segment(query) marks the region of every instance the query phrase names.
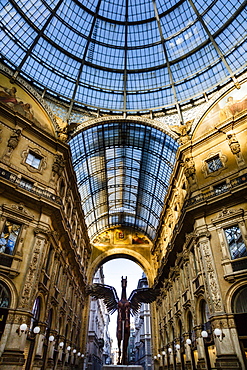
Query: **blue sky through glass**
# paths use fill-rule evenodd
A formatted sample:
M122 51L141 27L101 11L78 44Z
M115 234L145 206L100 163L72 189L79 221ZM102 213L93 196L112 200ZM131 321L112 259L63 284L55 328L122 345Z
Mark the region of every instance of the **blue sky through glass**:
M40 86L47 89L47 93L71 99L77 104L91 108L115 111L144 111L156 108L174 106L175 98L181 103L200 96L230 78L230 72L238 72L246 66L243 52L246 48L246 34L247 26L245 1L230 0L226 2L222 0L215 1L189 0L172 1L132 0L128 2L128 11L125 3L119 0L101 0L100 4L96 1L59 0L54 1L28 0L11 1L3 0L0 6L1 34L1 54L14 68L19 68L24 77L34 80ZM157 5L157 18L153 3Z

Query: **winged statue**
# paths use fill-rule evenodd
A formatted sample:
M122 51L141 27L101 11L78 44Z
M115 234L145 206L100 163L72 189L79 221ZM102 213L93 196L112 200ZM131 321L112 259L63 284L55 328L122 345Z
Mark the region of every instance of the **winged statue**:
M122 277L121 283L122 289L121 299L119 300L116 290L114 287L108 285L96 283L89 286L88 290L88 294L89 294L96 299L102 299L109 313L112 314L116 311L118 311L117 324L117 337L119 353L118 354L118 364L126 365L128 364L127 355L128 342L130 334L130 314L136 315L140 309L141 303L150 303L154 302L159 294L159 289L147 288L148 287L133 290L128 299L127 298L126 290L127 284L127 277L125 278Z

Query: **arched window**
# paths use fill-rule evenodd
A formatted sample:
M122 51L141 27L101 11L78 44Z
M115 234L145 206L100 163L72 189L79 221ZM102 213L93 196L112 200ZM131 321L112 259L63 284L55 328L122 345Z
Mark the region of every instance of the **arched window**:
M189 335L189 339L191 339L191 347L190 345L191 351L191 361L192 369L194 370L196 369L196 365L195 354L197 353L197 349L196 336L194 328L194 322L193 317L191 311L189 311L188 314L187 319L188 331Z
M247 360L246 356L247 350L247 328L246 324L247 320L247 286L243 286L245 287L240 288L235 294L233 298L232 305L232 310L234 314L234 317L238 335L241 350L243 355L243 359L245 364L246 370L247 368Z
M189 310L188 315L188 330L191 340L195 340L196 339L195 337L195 333L193 329L194 325L194 321L192 315L192 314Z
M61 197L63 197L65 193L65 184L63 179L61 179L60 183L59 192Z
M47 330L50 330L52 325L53 311L52 307L49 311L48 315L47 324Z
M236 313L247 313L247 286L245 286L245 287L239 290L235 295L233 302L233 312Z
M183 331L182 322L180 318L178 321L178 333L180 348L181 362L182 370L186 369L185 368L185 359L186 361L185 352L184 342Z
M39 320L40 316L41 299L40 297L37 297L34 302L34 304L32 310L31 326L30 327L31 331L36 325L38 325Z
M69 201L67 208L67 218L70 219L71 211L71 204Z
M224 229L225 234L229 249L230 253L231 259L235 259L245 257L247 256L247 249L239 225L235 225Z
M0 324L0 340L4 331L7 317L8 315L8 309L10 306L11 300L11 296L8 288L4 284L0 282Z
M10 305L10 294L8 289L7 288L6 286L1 283L0 284L0 308L8 308Z
M207 302L203 300L201 303L201 322L202 324L206 324L209 320L209 308Z
M51 246L49 250L46 262L46 268L45 266L46 273L49 277L51 273L51 268L53 260L54 248Z

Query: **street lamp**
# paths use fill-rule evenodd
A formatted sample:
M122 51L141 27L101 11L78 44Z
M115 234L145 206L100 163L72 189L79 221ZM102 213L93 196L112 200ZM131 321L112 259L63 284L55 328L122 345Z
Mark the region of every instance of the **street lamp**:
M219 339L219 341L222 341L224 336L225 336L220 328L216 328L215 327L214 332L215 337Z
M34 327L33 332L35 334L39 334L41 329L39 328L41 327L38 326Z
M189 338L187 339L186 340L187 345L189 345L189 347L192 343L191 339Z
M208 336L208 332L204 330L201 332L202 339L203 338L207 338Z
M17 332L20 337L22 334L27 332L27 328L28 328L26 323L22 323L19 327L16 332Z

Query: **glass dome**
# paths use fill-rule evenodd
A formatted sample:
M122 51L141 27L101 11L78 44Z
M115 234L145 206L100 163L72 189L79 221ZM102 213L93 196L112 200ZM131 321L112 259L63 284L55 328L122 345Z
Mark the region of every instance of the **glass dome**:
M197 0L112 0L9 0L3 0L0 5L1 23L1 51L3 60L16 72L15 76L20 74L42 91L45 97L52 96L61 101L67 106L68 114L79 106L96 112L117 113L141 113L176 108L179 114L185 105L199 99L206 99L205 95L231 79L236 82L236 78L246 65L246 33L247 27L246 0L213 0L209 1Z

